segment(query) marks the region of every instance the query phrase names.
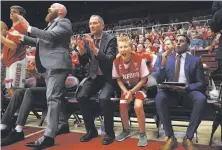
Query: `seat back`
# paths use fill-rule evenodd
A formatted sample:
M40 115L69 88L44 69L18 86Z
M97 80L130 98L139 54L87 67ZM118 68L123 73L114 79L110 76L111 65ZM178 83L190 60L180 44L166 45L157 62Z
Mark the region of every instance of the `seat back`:
M200 57L203 64L204 64L204 69L205 67L204 71L206 84L207 86L209 82L209 77L210 73L216 70L218 66L217 63L216 58L215 60L216 56L215 54L202 54Z
M68 76L65 82L65 88L67 92L75 92L75 91L79 85L79 81L78 78L77 78L73 76Z

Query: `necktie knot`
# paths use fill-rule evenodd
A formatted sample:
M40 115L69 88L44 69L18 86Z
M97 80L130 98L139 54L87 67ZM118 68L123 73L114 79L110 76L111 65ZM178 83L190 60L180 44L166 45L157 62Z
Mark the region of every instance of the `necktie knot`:
M182 56L183 55L179 54L175 57L178 57L176 59L176 63L174 77L174 81L177 82L179 81L180 67L180 61Z
M183 55L179 54L177 55L177 59L180 59L182 56Z
M99 48L99 45L100 39L95 39L94 42L96 47Z

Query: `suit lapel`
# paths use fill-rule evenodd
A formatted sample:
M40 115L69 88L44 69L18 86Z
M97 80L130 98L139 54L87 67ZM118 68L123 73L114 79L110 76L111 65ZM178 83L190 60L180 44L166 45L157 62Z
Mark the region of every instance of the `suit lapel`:
M189 66L191 62L191 55L187 53L185 60L185 63L184 70L187 81L189 84L189 76L188 72L189 70Z
M168 77L169 75L169 81L174 81L174 77L175 67L176 57L175 59L175 54L173 54L173 55L169 57L169 72Z
M102 36L102 38L100 44L99 51L101 51L105 52L105 48L107 37L105 31Z
M56 26L58 21L59 21L59 19L55 21L47 28L47 30L51 30L52 29Z

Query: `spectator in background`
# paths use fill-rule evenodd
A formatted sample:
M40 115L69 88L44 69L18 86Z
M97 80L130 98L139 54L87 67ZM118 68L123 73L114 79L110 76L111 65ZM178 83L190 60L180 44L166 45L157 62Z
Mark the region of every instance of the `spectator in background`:
M198 38L197 32L196 31L192 31L194 32L191 32L190 47L191 52L197 50L202 50L203 48L203 40Z
M207 33L207 37L203 42L203 46L205 50L210 50L210 46L211 46L214 40L214 35L212 31L210 30L212 29L208 29Z
M154 77L156 73L154 73L159 71L158 69L161 67L165 66L166 62L168 56L170 56L174 53L174 49L175 47L174 42L170 39L168 38L164 40L164 46L165 52L162 52L158 53L158 55L156 61L154 65L154 72L153 70Z
M137 49L136 53L140 55L145 61L148 68L149 72L152 72L153 71L153 67L155 62L153 61L154 59L153 55L150 53L146 52L145 46L141 44L139 44L137 45Z

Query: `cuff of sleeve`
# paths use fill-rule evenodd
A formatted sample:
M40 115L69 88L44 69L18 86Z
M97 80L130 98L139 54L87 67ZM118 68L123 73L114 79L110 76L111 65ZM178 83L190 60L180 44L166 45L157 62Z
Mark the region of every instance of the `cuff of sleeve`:
M24 35L21 36L21 41L24 42Z
M27 30L27 32L31 33L31 26L29 26Z
M99 50L98 48L97 48L95 53L93 53L97 56L98 56Z

